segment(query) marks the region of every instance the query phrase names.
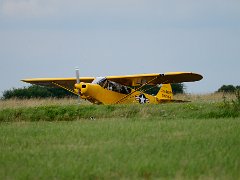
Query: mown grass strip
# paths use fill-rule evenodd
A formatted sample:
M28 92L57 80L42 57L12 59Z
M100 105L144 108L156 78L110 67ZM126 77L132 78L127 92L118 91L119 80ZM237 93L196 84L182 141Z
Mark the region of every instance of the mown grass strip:
M240 175L240 158L239 154L240 142L240 133L239 128L240 122L240 118L204 119L177 119L173 120L169 119L147 118L138 119L132 118L117 118L119 117L91 121L87 120L66 122L32 122L0 123L0 179L239 179Z
M186 104L172 104L150 105L106 105L108 106L100 105L88 105L80 106L76 105L62 106L45 106L22 108L17 108L13 109L9 108L0 110L0 122L25 121L72 121L82 119L90 119L113 118L119 117L124 118L147 118L156 117L160 119L166 119L189 118L199 119L210 118L221 118L234 117L232 118L240 117L240 110L239 105L230 105L232 104L225 105L222 103L188 103Z

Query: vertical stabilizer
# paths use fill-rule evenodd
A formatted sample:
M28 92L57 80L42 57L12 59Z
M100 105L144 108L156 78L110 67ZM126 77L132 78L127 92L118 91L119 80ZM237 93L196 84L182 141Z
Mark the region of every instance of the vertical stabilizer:
M162 86L159 91L157 95L156 94L157 100L162 101L169 101L173 100L173 97L172 88L170 84L162 84Z

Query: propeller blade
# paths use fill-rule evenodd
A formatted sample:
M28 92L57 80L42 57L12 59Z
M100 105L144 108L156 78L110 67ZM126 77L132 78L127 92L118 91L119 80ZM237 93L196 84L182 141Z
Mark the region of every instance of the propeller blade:
M80 68L76 67L76 83L79 84L80 84L80 80L79 69Z
M80 84L80 80L79 69L77 66L75 70L76 72L76 83L79 84ZM78 104L80 104L80 89L78 89Z

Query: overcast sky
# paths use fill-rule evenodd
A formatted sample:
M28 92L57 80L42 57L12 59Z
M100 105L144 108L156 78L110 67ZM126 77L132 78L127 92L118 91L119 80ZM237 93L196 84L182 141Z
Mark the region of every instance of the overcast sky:
M240 0L130 0L25 0L0 0L0 92L15 87L22 87L27 85L19 80L25 78L50 77L71 77L75 75L74 68L79 66L81 76L123 75L145 73L162 73L172 71L189 71L199 73L205 77L202 81L194 83L186 83L188 93L207 93L216 91L221 85L226 84L240 85Z

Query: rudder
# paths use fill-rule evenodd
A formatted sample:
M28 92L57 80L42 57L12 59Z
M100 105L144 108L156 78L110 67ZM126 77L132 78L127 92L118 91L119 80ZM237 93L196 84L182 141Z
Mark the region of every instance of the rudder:
M170 84L162 84L162 86L159 91L157 95L156 96L159 101L166 101L170 100L169 101L173 100L173 97L172 88Z

